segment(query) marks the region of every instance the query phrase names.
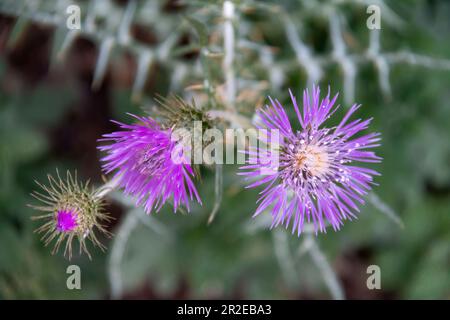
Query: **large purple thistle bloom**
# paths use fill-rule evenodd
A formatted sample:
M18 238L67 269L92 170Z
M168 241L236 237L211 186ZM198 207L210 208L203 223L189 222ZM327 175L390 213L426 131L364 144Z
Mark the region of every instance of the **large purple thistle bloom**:
M380 133L371 133L357 137L355 135L368 127L372 119L364 120L359 119L351 121L348 120L361 105L353 105L338 125L330 128L321 126L340 106L335 104L338 94L330 99L330 93L320 101L320 91L317 87L312 89L312 96L306 89L303 94L303 110L300 110L295 98L290 91L292 101L301 129L294 130L282 105L276 100L269 98L272 106L267 106L257 111L258 118L256 128L268 130L270 139L270 129L278 130L280 138L278 153L266 148L256 148L247 152L249 154L248 165L241 167L244 171L239 173L250 179L255 180L248 188L267 184L258 201L259 205L254 215L255 216L271 207L272 227L283 223L287 228L292 221L292 232L301 235L305 222L314 224L315 232L325 232L328 223L337 231L345 220L355 218L355 212L359 212L358 204L364 204L363 197L372 188L374 175L380 175L375 171L359 164L380 162L381 158L369 149L379 146ZM269 173L267 168L276 163L278 167Z
M109 145L100 146L99 150L109 152L106 156L101 159L104 163L102 167L105 173L116 171L114 179L118 179L119 186L124 188L124 192L137 198L137 205L144 205L145 210L148 214L154 209L158 212L167 200L172 199L175 212L180 205L185 206L189 212L189 200L197 199L198 203L202 203L193 182L194 171L188 161L184 158L183 149L179 143L171 138L171 130L162 128L156 121L148 117L139 117L132 115L140 122L129 126L115 121L125 131L119 131L104 135L100 141L112 141Z

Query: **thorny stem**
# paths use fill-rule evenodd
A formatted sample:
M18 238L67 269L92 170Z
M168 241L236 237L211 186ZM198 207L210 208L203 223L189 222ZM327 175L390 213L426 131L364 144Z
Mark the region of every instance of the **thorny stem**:
M234 58L234 51L235 39L234 35L233 22L235 7L232 1L225 1L223 5L223 16L225 20L224 25L224 52L223 69L225 76L226 99L227 105L231 110L235 110L234 106L236 94L236 82L234 70L233 66Z
M294 50L297 61L303 68L307 75L307 86L310 88L313 84L317 83L322 78L323 74L322 68L317 60L313 55L310 48L302 41L291 18L287 14L283 18L284 28L288 42Z
M350 104L354 102L355 92L355 88L356 66L352 59L351 60L346 52L347 50L346 45L344 39L344 35L341 24L340 17L335 11L329 12L329 29L333 46L333 50L332 54L333 58L340 64L343 74L344 90L345 96L344 96L346 104Z
M304 239L299 249L299 254L305 253L309 253L312 260L319 270L330 293L332 298L335 300L341 300L345 299L344 290L343 292L342 286L337 276L323 253L320 249L317 243L314 238L313 234L314 232L313 227L308 225L309 226L305 226L304 233Z
M316 241L314 235L315 231L313 225L308 223L304 225L303 234L303 240L298 249L296 259L292 255L290 249L286 231L280 229L276 230L272 230L273 242L275 255L280 268L285 276L288 284L294 283L296 278L297 278L295 268L295 260L301 257L306 253L308 253L314 264L319 270L330 293L331 297L335 300L341 300L345 299L344 291L339 280Z
M225 88L226 92L225 97L225 105L231 111L227 112L232 115L236 114L235 102L236 92L236 82L233 65L234 59L234 48L235 44L233 24L234 13L235 7L232 1L226 0L223 5L224 31L224 50L223 71L225 75ZM219 210L221 205L223 189L223 170L222 165L216 163L215 186L215 202L212 211L209 216L207 224L211 224ZM213 113L209 112L210 116L214 117Z
M345 299L344 291L340 282L337 276L330 265L315 239L314 234L314 226L310 224L305 224L303 231L303 240L300 245L297 254L297 259L308 253L314 264L319 270L329 291L332 298L336 300L341 300ZM287 239L287 236L285 230L273 230L273 242L275 254L279 265L282 271L285 275L288 282L290 285L296 279L295 264L295 260L292 256Z
M223 165L221 164L216 164L215 166L216 170L215 177L215 199L214 206L210 215L208 219L208 225L212 223L218 211L219 211L222 200L223 192Z
M139 221L137 215L134 211L141 209L136 209L126 214L125 220L121 224L118 232L114 240L112 248L108 265L108 272L109 280L111 288L111 298L116 299L120 298L123 292L123 285L121 273L121 264L125 251L127 242L132 232L137 226Z
M290 251L286 230L278 229L272 231L273 243L276 258L281 269L285 276L287 284L292 284L296 283L297 275L295 268L294 260Z
M320 55L314 52L308 44L302 41L296 26L291 19L288 12L284 12L281 7L274 7L262 5L258 7L269 9L273 15L274 11L282 17L287 40L293 49L298 64L305 70L308 80L308 87L322 78L326 66L333 63L339 63L343 69L344 92L346 99L350 100L354 89L354 79L360 63L372 61L375 65L378 74L380 90L388 99L391 95L389 75L391 65L403 64L441 70L450 70L450 59L438 59L408 51L382 52L379 42L379 31L371 30L371 43L367 52L359 53L344 52L338 55L332 54ZM21 3L21 1L11 0L0 3L0 12L20 17L19 21L27 19L36 22L57 27L61 32L65 32L66 36L61 47L56 56L63 57L78 36L83 36L101 43L108 35L114 37L114 44L127 49L136 55L139 60L146 61L150 53L156 60L168 64L176 70L181 66L188 67L179 61L172 61L167 54L172 50L166 50L174 45L173 37L168 37L166 43L160 44L161 49L150 48L127 36L130 21L137 15L135 5L136 1L130 1L120 23L119 32L99 33L91 23L97 11L94 7L87 11L93 14L86 17L85 24L81 30L75 30L65 31L64 24L66 16L56 14L63 11L57 9L55 14L38 10L39 1L30 2L24 7L13 6L12 3ZM224 24L224 38L225 54L223 66L227 87L227 104L233 112L231 101L235 101L236 93L236 81L233 67L235 38L233 30L233 23L235 4L228 0L223 3L223 14L226 20ZM382 0L372 0L383 9L384 19L392 26L398 28L404 25L404 21L399 18ZM336 8L345 2L359 4L367 1L347 0L334 0L329 3ZM267 67L272 71L281 69L282 65L269 63ZM339 37L331 40L343 43L342 32L334 32ZM101 84L103 68L97 74L97 85ZM140 95L139 90L133 89L133 96ZM149 68L141 72L141 78L146 75ZM106 41L105 52L109 45ZM180 33L179 29L172 32ZM242 40L238 39L238 45ZM197 72L195 68L192 72ZM205 78L205 82L210 82ZM101 60L97 62L102 64Z
M401 228L404 228L404 224L402 220L399 216L394 210L381 200L377 194L373 192L370 192L367 197L369 202L379 211L384 214Z
M120 298L123 293L123 286L121 266L125 253L127 243L132 233L140 223L141 223L157 234L169 240L173 240L174 238L172 233L166 226L151 215L146 215L143 210L138 207L127 212L126 216L118 228L118 231L113 243L108 263L108 274L111 292L111 296L114 300ZM113 198L126 206L132 206L135 204L130 199L118 193L113 193Z
M107 182L102 186L97 189L94 195L94 198L98 199L102 199L104 197L110 192L114 190L118 185L120 178L120 176L117 176Z
M63 60L69 48L73 45L75 40L80 36L87 38L101 44L100 47L100 53L96 65L92 84L93 88L97 88L101 85L108 67L108 63L113 48L118 47L124 50L130 51L141 62L135 81L135 85L133 89L133 96L139 96L141 88L139 84L143 82L142 78L146 76L149 69L148 65L152 62L151 58L175 67L181 63L180 61L172 61L170 55L176 43L177 38L182 31L177 29L173 30L172 35L156 47L149 47L130 37L130 26L136 13L136 7L139 1L133 0L128 2L127 7L122 16L119 27L117 31L111 30L100 32L96 27L95 20L102 2L92 2L89 9L83 27L79 30L66 30L65 26L66 16L58 14L65 10L57 10L53 13L42 12L38 10L40 2L36 1L32 2L21 8L6 4L0 3L0 12L15 16L45 25L53 26L65 34L64 39L59 49L55 48L55 56L59 60ZM10 0L12 4L14 1Z
M215 89L212 84L211 73L210 68L207 62L207 58L209 51L207 48L202 48L200 58L201 63L205 74L205 78L203 82L209 102L210 102L212 107L216 109L217 103L214 96L215 94Z

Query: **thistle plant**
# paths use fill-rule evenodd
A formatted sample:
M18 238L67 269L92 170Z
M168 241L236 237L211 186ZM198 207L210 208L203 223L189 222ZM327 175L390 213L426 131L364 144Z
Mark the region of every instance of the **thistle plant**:
M106 247L100 242L99 237L96 232L104 236L110 236L106 225L111 219L104 210L104 202L98 195L94 189L90 187L89 182L81 183L77 180L77 175L72 175L68 170L66 176L63 180L57 171L56 178L48 174L48 185L35 181L42 191L34 191L31 195L36 199L42 203L29 206L38 211L44 212L44 214L33 216L33 220L43 220L43 224L35 230L38 234L43 234L41 239L46 246L55 241L52 254L56 254L62 245L64 248L64 255L71 259L73 251L73 241L78 241L80 255L83 251L91 258L86 241L91 241L94 247L98 247L103 251Z
M128 241L141 223L159 236L176 239L171 228L153 214L170 204L174 209L200 213L202 223L219 223L224 198L234 192L247 192L235 172L225 177L222 164L201 168L190 161L195 150L171 138L178 129L191 130L193 122L200 121L204 129L273 129L281 133L279 166L270 174L259 174L276 156L263 147L248 151L248 163L238 172L249 180L248 189L263 188L255 208L249 206L239 219L245 226L252 214L259 217L248 222L253 230L271 233L276 257L280 268L296 278L295 259L284 230L267 230L281 224L299 236L291 238L298 246L299 257L308 252L334 299L345 297L337 276L320 249L318 240L329 226L338 231L346 221L358 217L361 206L366 200L399 225L402 221L392 208L372 191L378 172L368 165L382 161L372 149L380 146L380 133L364 133L371 124L371 119L364 120L356 117L361 110L356 102L373 83L356 81L365 66L373 67L377 89L388 102L394 95L391 70L399 65L450 71L450 61L398 48L385 49L380 30L364 30L368 42L361 42L353 28L354 16L364 16L367 1L348 0L312 1L183 1L175 5L170 2L128 0L124 6L115 1L73 1L83 12L81 29L69 30L65 27L67 1L39 1L8 0L0 2L0 12L18 18L9 43L12 47L28 22L48 25L54 28L51 58L52 67L65 61L78 38L88 39L99 49L92 77L92 90L100 89L120 54L129 54L137 68L130 82L130 100L143 107L142 116L134 111L126 121L114 121L118 130L97 137L102 171L110 180L105 185L95 188L79 182L68 172L65 178L49 176L49 185L38 183L43 191L32 193L42 204L31 207L45 213L32 218L44 222L38 230L46 246L54 242L53 254L63 247L65 256L72 258L72 243L77 240L80 251L90 256L88 240L104 251L100 236L110 235L107 230L110 217L104 210L104 203L112 199L124 207L125 212L117 228L107 266L112 296L118 299L124 292L122 269ZM400 31L404 21L389 6L392 1L374 1L383 9L383 28ZM200 171L214 169L211 198L202 197ZM320 95L319 86L328 83L342 92L344 105L341 109L334 94ZM135 28L154 30L157 40L150 44L137 38ZM145 90L149 78L157 78L162 89ZM261 107L267 95L279 97L266 106ZM319 31L307 25L310 19L321 26ZM304 89L303 99L298 101L294 95ZM166 11L171 6L177 6L169 15ZM208 209L197 210L196 202ZM342 119L336 117L340 111L345 113ZM175 163L172 157L175 153L180 161ZM257 155L263 155L265 162L261 162Z

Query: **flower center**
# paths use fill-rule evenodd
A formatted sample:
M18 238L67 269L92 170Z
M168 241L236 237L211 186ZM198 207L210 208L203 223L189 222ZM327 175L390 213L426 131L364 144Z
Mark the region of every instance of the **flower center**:
M307 145L309 146L301 147L293 156L293 166L294 170L299 172L303 171L308 176L315 177L319 177L324 175L328 172L329 166L329 158L328 154L324 148L319 146L311 145Z
M143 151L138 155L136 163L136 168L141 174L155 176L159 175L164 164L165 157L163 148L155 151L150 148Z
M78 226L77 219L78 214L73 210L68 209L64 209L62 210L58 210L57 213L57 220L56 227L58 231L63 232L69 232L73 230Z
M333 165L334 157L329 150L329 139L325 135L326 131L313 132L305 132L297 134L297 139L284 147L281 155L280 153L280 176L285 184L294 189L305 189L312 190L325 183L329 182L334 173Z

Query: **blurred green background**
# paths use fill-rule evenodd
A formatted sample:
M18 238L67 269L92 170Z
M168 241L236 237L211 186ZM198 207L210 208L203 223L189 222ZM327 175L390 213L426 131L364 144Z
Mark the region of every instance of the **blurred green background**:
M193 298L260 298L317 299L330 297L322 276L309 255L297 256L297 250L303 240L283 231L257 227L261 220L251 220L259 190L244 191L234 165L224 167L223 200L216 219L209 227L206 222L214 203L214 170L203 168L199 188L204 204L187 215L173 212L169 206L149 218L117 192L108 197L108 209L116 219L110 228L116 237L103 240L108 248L106 254L94 249L92 262L85 256L76 256L70 262L60 254L52 256L32 231L39 225L29 219L34 212L25 205L34 201L28 194L35 189L34 180L45 181L47 173L69 169L98 185L102 183L97 142L101 135L115 129L109 119L131 122L126 112L141 114L153 104L151 98L156 94L174 93L198 99L199 104L211 104L203 91L190 91L189 87L208 82L216 89L214 101L221 106L223 25L222 1L0 1L0 299L12 299ZM235 1L235 49L234 72L237 79L237 108L242 115L251 117L254 108L262 105L269 94L289 106L287 89L291 88L299 97L309 77L297 59L286 29L287 13L312 56L317 58L324 72L319 84L341 92L339 104L347 106L346 99L363 104L357 116L375 118L371 129L382 133L383 143L378 152L385 160L375 168L383 175L376 179L375 191L383 206L389 206L403 221L403 229L372 203L363 206L358 220L346 223L340 231L319 235L316 240L340 281L347 299L450 299L450 60L450 15L450 3L444 0L386 1L243 1ZM339 13L347 58L356 63L355 98L345 92L345 71L340 59L333 56L333 36L329 29L328 10ZM387 61L390 68L389 81L381 77L380 67L364 55L370 43L366 9L371 3L381 5L380 51L375 55ZM76 2L81 8L81 29L72 40L65 25L66 6ZM66 268L72 264L80 265L82 272L82 290L68 290ZM118 39L111 51L105 50L105 38L122 34L120 28L128 11L131 41ZM381 267L381 290L368 290L366 268L373 263ZM99 65L107 52L106 69L102 71ZM397 51L416 55L388 55ZM146 64L146 53L155 58ZM204 55L205 48L218 55Z

